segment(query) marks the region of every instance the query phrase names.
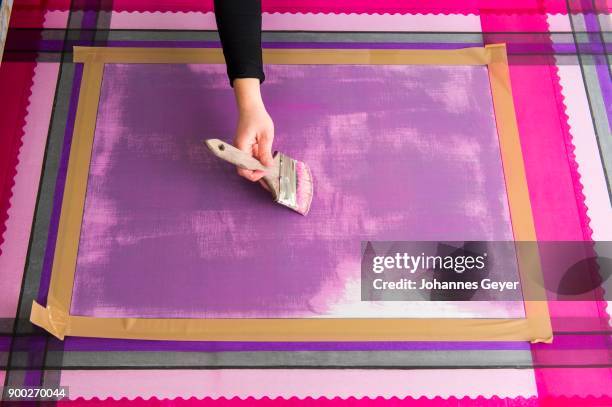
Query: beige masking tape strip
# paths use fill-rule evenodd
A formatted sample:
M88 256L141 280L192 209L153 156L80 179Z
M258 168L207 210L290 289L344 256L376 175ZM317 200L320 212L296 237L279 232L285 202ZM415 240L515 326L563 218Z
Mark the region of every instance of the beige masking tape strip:
M47 309L49 313L48 321L58 320L52 317L61 315L68 316L72 295L72 289L77 258L80 230L89 170L90 155L93 145L93 137L95 126L104 64L94 62L85 64L79 96L79 102L76 115L65 188L68 193L64 194L58 230L58 234L47 301ZM65 324L51 324L55 331L49 331L60 338L64 335L61 328L65 328ZM42 314L38 309L37 318Z
M396 64L405 65L487 65L490 61L490 54L488 49L478 47L465 49L447 50L373 50L361 49L355 50L333 49L263 49L264 64L315 64L319 65L330 64L338 65L345 64L391 65ZM74 62L129 63L180 63L225 64L224 58L221 50L217 48L204 49L196 48L164 48L92 47L74 47Z
M104 63L224 63L220 49L107 48L75 47L74 59L85 64L72 145L47 305L46 309L34 302L31 321L63 340L64 335L119 338L173 340L262 341L401 341L411 340L428 341L550 341L552 337L546 302L524 302L527 318L515 319L498 319L364 318L272 319L100 318L69 315L82 216ZM488 65L504 168L513 172L505 171L514 233L517 240L536 240L510 86L505 45L490 46L453 50L321 50L300 49L264 50L265 62L271 64L385 64Z
M70 336L101 337L131 339L209 341L397 341L534 341L529 329L529 322L525 319L410 319L384 318L372 319L348 318L336 319L332 318L292 319L239 319L121 318L102 318L70 316L64 334ZM48 330L46 326L38 325Z
M515 240L519 242L533 242L537 240L527 184L520 139L513 100L506 48L502 43L485 46L490 51L491 61L488 65L488 69L503 166L513 230ZM536 244L522 244L518 243L516 247L522 288L526 314L530 324L530 328L534 335L548 341L552 341L552 331L541 270L541 264Z

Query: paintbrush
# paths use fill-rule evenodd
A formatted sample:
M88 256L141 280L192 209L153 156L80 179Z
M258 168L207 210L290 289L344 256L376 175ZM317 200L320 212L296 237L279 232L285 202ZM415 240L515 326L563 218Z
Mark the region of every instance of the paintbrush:
M222 159L247 170L259 170L265 172L263 180L272 194L276 202L304 215L308 214L313 196L313 181L309 167L304 163L289 157L282 153L276 152L273 158L273 165L269 167L264 166L260 161L229 144L217 139L207 139L206 144L213 154Z

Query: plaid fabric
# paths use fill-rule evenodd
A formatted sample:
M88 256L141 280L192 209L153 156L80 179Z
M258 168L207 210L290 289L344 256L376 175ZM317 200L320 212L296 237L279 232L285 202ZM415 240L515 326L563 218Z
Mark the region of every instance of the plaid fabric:
M163 1L154 9L147 9L144 2L85 1L49 1L42 5L28 1L16 2L0 75L3 95L22 95L10 108L0 110L2 158L0 165L8 185L14 175L24 119L28 110L28 92L32 84L35 64L58 63L59 68L42 174L35 174L40 183L25 267L22 274L16 318L8 317L1 320L0 357L6 371L5 385L53 387L62 384L62 373L84 371L132 371L162 369L168 371L242 369L371 369L435 370L464 369L468 378L472 369L533 369L540 396L602 396L612 387L609 353L610 331L603 303L594 300L579 322L573 320L571 327L563 318L553 319L556 339L553 345L471 343L459 344L435 343L354 344L345 347L332 344L298 344L289 348L280 344L184 343L106 340L71 338L62 343L31 325L28 319L33 298L44 303L61 199L82 68L72 63L73 45L122 46L218 47L218 39L215 30L181 30L178 15L176 27L163 30L151 28L112 29L113 11L208 11L206 1L196 6ZM598 159L605 172L609 199L612 161L610 68L609 63L609 16L603 2L546 2L536 7L528 2L478 8L472 3L433 6L420 12L478 13L483 31L447 32L401 31L397 32L305 31L275 31L263 33L264 47L344 47L383 48L464 47L496 42L508 42L513 86L520 76L525 82L514 90L518 113L523 119L522 135L537 131L539 114L557 120L558 148L564 150L570 164L562 180L574 198L571 220L557 236L550 232L555 219L541 218L538 237L544 239L591 239L593 225L589 224L579 172L573 157L573 141L565 114L557 67L577 67L583 81L572 86L584 87L599 153ZM563 14L570 26L570 31L551 31L546 12ZM308 5L277 1L268 3L271 11L306 11ZM65 27L51 28L42 26L48 11L67 18ZM0 206L7 214L11 187L1 189ZM534 210L543 212L557 208L544 197ZM582 385L571 388L566 386L577 374L589 377ZM376 13L390 10L372 6L359 11ZM341 9L324 11L353 11L348 2L339 2ZM417 13L418 6L414 4L400 11ZM536 110L545 104L552 99L550 111ZM528 91L529 84L541 90L539 94ZM566 304L558 304L561 318ZM542 103L526 101L540 96ZM604 399L590 399L595 403L604 403ZM527 405L535 400L520 400Z

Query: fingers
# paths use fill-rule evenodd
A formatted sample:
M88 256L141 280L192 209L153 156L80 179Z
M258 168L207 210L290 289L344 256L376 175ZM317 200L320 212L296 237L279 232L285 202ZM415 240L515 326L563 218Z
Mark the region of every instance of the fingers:
M259 135L245 134L241 134L236 137L234 144L240 150L256 158L265 166L270 166L273 164L272 151L273 130L263 132ZM250 181L255 182L260 180L265 175L265 171L255 170L255 171L237 167L238 174Z
M252 155L252 151L254 143L253 137L247 132L241 132L236 134L234 141L234 146L240 150L249 154Z
M254 156L254 152L253 137L251 137L250 132L238 132L235 138L234 143L235 147L251 156ZM255 182L262 177L257 175L255 171L250 170L239 167L236 167L239 175L250 181Z
M255 170L255 171L243 169L244 168L237 167L237 171L239 175L245 178L250 181L255 182L259 181L265 175L265 171Z
M262 179L260 179L259 182L261 186L265 189L270 192L272 192L270 188L266 182Z
M258 157L261 163L265 166L273 166L272 146L274 135L274 129L272 128L262 133L258 141Z
M263 105L251 109L241 110L234 143L237 148L255 158L267 167L273 165L272 150L272 144L274 137L274 129L273 122L263 106ZM254 182L259 180L265 175L266 171L254 171L241 168L237 169L238 174L247 179Z

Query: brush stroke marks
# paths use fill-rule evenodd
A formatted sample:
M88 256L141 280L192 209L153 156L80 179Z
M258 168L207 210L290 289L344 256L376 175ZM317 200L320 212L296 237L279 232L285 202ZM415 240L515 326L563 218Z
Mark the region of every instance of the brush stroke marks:
M71 314L101 317L357 317L370 316L523 317L522 304L461 303L440 304L438 308L426 303L360 304L359 270L360 240L510 240L512 236L486 67L400 66L268 66L264 96L276 127L276 148L309 164L314 175L315 197L309 216L302 217L272 203L266 191L237 177L233 168L209 154L202 142L207 137L231 138L236 117L232 92L227 86L224 66L205 65L109 64L105 70L89 178Z

